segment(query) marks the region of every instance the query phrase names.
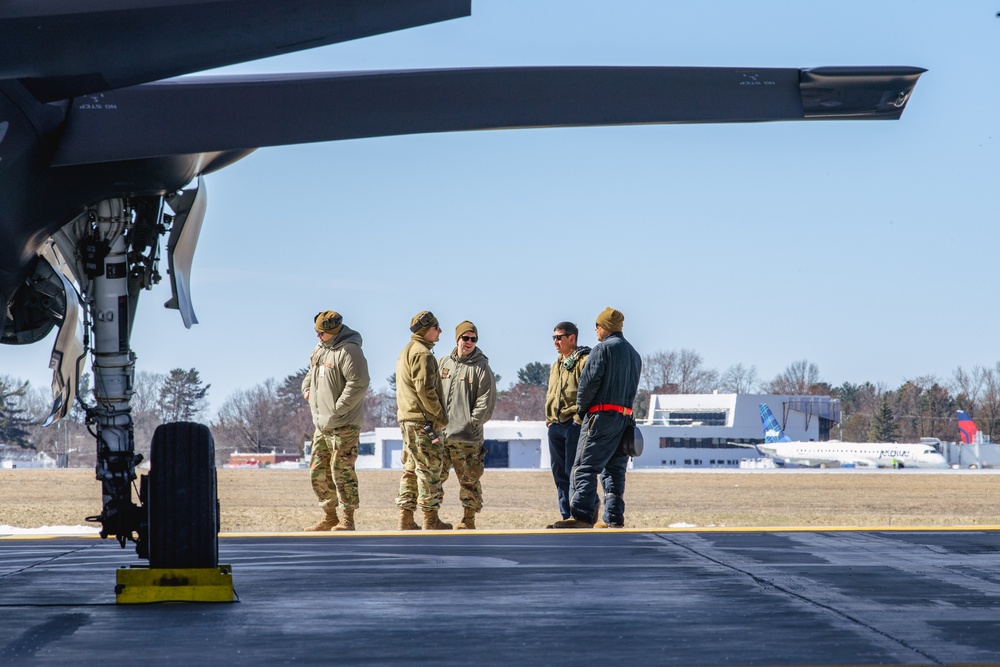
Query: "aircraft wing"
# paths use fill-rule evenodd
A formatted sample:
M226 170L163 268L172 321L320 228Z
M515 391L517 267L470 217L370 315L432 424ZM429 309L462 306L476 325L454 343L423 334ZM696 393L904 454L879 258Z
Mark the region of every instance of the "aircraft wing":
M472 0L5 0L0 3L0 79L19 79L41 101L60 100L91 92L97 92L379 34L470 15Z
M146 84L75 98L53 165L58 166L253 149L268 146L406 134L507 128L672 123L699 123L829 119L898 119L923 69L911 67L846 67L813 69L658 67L520 67L506 68L326 73L320 74L184 78Z

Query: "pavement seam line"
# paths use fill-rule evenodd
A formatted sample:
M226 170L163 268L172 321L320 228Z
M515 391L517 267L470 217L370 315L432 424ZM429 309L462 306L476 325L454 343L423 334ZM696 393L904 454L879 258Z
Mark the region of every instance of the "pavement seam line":
M879 635L921 656L935 664L947 664L900 639L891 635L848 613L827 604L822 603L797 593L772 580L768 580L728 563L701 552L691 546L669 539L667 535L654 533L651 537L685 550L698 557L716 564L722 567L739 573L750 578L761 586L777 590L788 596L795 598L811 606L819 608Z
M5 579L42 565L48 564L66 556L86 550L95 548L96 544L92 544L85 547L70 550L56 555L50 558L36 562L8 573L0 574L0 579Z

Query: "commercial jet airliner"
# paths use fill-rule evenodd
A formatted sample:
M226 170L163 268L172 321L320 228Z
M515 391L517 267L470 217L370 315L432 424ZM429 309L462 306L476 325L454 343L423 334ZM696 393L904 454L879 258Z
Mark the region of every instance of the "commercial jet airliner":
M767 404L760 404L760 413L765 435L765 443L755 446L761 454L786 464L816 467L881 467L948 468L947 461L932 445L917 443L861 443L836 441L820 442L793 441L784 433Z

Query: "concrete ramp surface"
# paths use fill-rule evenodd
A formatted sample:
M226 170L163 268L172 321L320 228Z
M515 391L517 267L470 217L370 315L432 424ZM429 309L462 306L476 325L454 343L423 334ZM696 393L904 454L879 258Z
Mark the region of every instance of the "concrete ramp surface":
M1000 659L1000 533L990 530L938 530L796 531L585 531L344 534L221 537L220 562L232 564L238 603L115 605L115 568L138 562L114 543L90 538L0 539L0 664L106 664L141 661L146 664L252 664L613 665L809 665L991 663Z

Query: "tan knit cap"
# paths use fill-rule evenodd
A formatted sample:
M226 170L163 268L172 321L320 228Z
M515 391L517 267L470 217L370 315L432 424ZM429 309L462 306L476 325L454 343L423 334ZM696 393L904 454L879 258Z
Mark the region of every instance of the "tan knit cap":
M439 326L439 321L431 311L422 311L411 318L410 332L421 335L425 333L432 327Z
M457 326L455 330L455 334L456 342L458 341L462 334L471 331L478 337L478 331L476 326L470 321L463 321Z
M600 326L611 333L623 331L624 316L621 312L610 307L608 307L597 316L596 324Z
M315 316L314 321L315 330L319 333L328 333L336 336L343 329L342 316L335 311L328 310L319 313Z

